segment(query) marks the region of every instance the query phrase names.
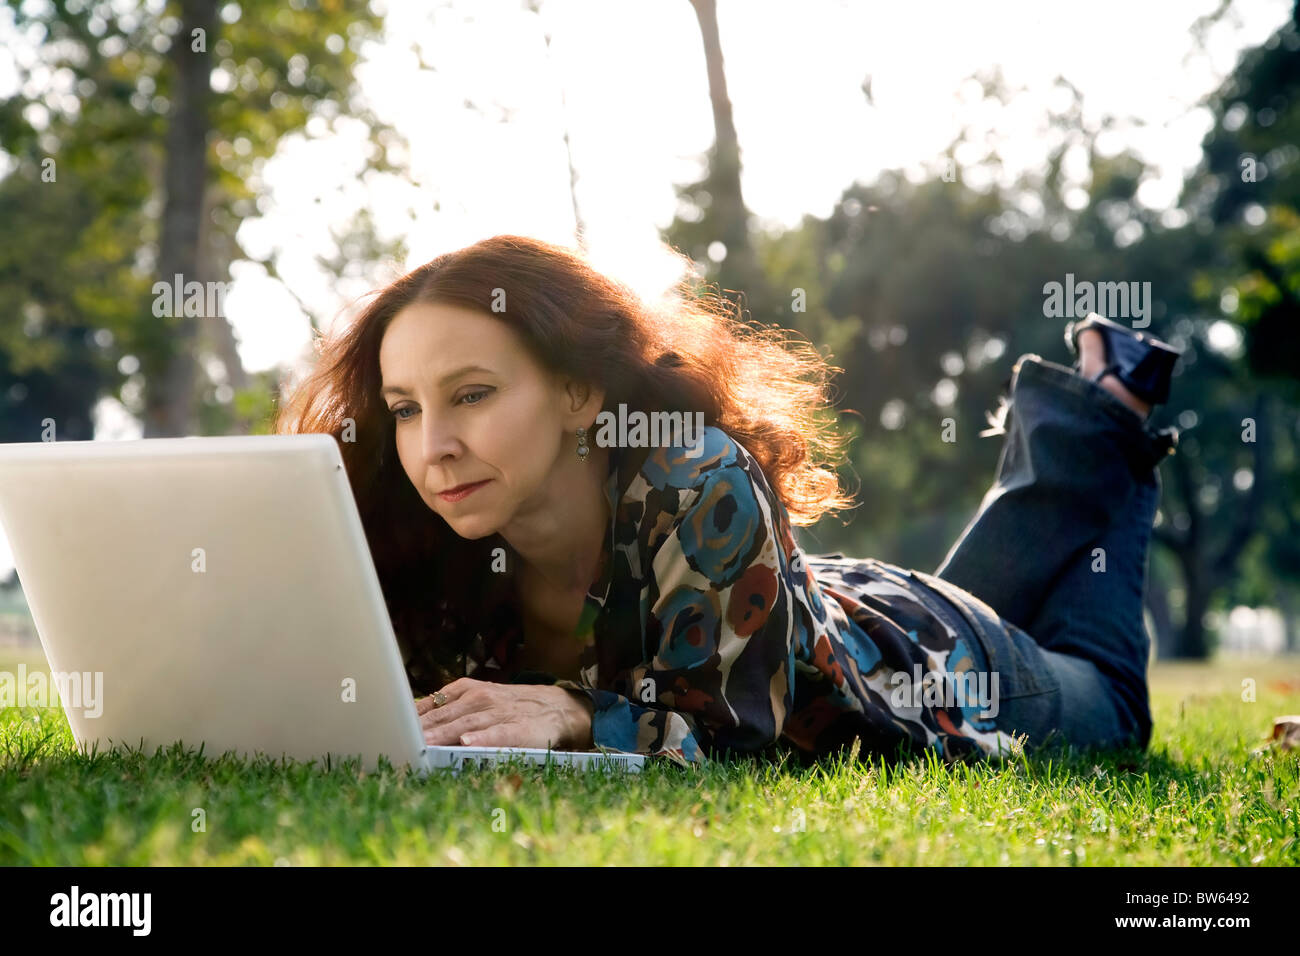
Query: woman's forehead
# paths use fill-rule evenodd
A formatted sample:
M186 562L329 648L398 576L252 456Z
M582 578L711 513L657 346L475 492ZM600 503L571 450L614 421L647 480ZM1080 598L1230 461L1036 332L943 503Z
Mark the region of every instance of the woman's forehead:
M384 387L411 387L416 380L423 382L433 378L436 384L462 370L468 369L511 377L546 373L532 358L519 335L504 322L459 306L417 304L404 309L395 316L386 331L379 350L379 360Z

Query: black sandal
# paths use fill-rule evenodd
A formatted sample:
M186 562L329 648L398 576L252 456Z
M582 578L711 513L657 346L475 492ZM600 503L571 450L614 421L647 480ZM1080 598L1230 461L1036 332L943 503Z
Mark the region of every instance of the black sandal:
M1098 382L1109 373L1115 375L1126 388L1146 404L1154 406L1168 401L1172 372L1181 352L1162 340L1111 321L1093 312L1080 321L1068 323L1065 332L1066 342L1072 354L1078 356L1077 338L1085 329L1094 329L1102 335L1107 365L1091 381ZM1077 370L1080 364L1077 360L1074 366Z
M1152 407L1166 402L1169 395L1173 368L1182 353L1162 340L1106 319L1096 313L1090 313L1081 321L1068 323L1065 332L1066 342L1072 354L1078 357L1077 337L1083 330L1094 328L1102 335L1106 357L1106 365L1091 381L1098 382L1108 374L1113 374L1137 397ZM1143 455L1143 464L1153 468L1164 458L1175 453L1179 438L1179 430L1172 426L1153 431L1146 425L1150 412L1142 424L1150 437L1149 451ZM1079 371L1082 360L1076 360L1073 367Z

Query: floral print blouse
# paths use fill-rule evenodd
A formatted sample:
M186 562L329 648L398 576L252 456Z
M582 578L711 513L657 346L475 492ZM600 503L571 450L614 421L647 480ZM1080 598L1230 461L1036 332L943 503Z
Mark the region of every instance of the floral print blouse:
M580 660L580 679L553 682L593 700L593 737L596 748L661 756L685 765L792 746L815 758L860 740L863 753L933 748L947 761L959 756L1016 752L1020 742L996 728L976 699L945 707L941 696L900 691L898 674L972 671L973 661L964 637L917 596L907 572L870 559L805 555L795 542L786 509L770 488L756 459L722 429L709 425L692 459L689 446L611 449L607 493L612 523L577 631L586 641ZM477 635L466 657L466 676L505 683L519 676L512 662L523 635L517 623Z

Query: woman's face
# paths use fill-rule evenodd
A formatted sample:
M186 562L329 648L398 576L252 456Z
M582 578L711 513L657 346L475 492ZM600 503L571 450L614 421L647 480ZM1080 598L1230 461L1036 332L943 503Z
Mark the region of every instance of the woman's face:
M390 322L380 346L381 396L393 415L397 453L404 471L426 504L463 538L476 539L502 531L512 519L561 491L556 478L563 453L576 460L576 427L590 427L603 402L603 393L558 378L537 363L505 322L484 312L455 305L416 303L401 310ZM481 482L471 493L458 498L446 498L444 491Z

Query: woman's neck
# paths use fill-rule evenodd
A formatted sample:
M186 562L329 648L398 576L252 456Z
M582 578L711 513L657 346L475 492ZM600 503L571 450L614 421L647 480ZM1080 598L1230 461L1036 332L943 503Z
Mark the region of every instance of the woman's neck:
M546 592L562 597L585 594L595 577L610 519L605 487L608 474L609 448L593 447L588 461L574 460L565 464L550 480L540 501L504 528L502 534L518 556L517 574L521 583L520 596Z

